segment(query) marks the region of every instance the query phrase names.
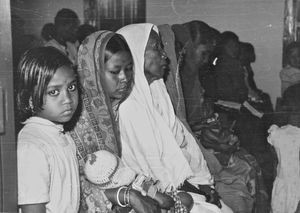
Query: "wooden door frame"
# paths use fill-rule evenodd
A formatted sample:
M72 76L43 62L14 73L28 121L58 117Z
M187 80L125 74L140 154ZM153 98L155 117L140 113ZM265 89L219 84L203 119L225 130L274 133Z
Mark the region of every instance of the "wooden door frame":
M17 168L16 145L14 114L14 103L13 99L14 95L13 84L13 73L12 50L11 25L11 15L10 0L0 0L0 65L0 91L4 94L0 98L0 113L3 113L3 116L0 116L0 127L2 121L3 123L4 131L1 131L0 136L0 212L17 212Z

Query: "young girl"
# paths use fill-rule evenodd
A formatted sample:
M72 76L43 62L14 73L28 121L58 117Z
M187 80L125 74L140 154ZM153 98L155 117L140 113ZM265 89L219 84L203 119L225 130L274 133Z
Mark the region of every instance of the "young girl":
M63 125L71 119L77 108L78 102L77 76L69 59L58 50L52 47L40 47L27 51L23 56L19 64L18 73L17 101L20 119L25 125L18 134L18 146L17 150L18 164L18 203L23 213L33 213L68 212L73 213L78 211L79 201L79 180L78 165L76 157L76 149L72 140L64 131Z
M300 143L300 84L298 83L286 89L283 95L283 100L282 111L285 115L285 125L281 127L274 125L270 126L268 141L275 148L278 158L277 175L273 185L271 208L273 213L279 213L283 212L288 213L293 213L296 211L300 198L300 162L299 164Z

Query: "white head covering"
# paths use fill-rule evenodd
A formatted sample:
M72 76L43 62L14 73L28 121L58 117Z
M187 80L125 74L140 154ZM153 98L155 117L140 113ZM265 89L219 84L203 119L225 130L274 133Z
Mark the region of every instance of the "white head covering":
M135 77L135 83L132 92L129 96L121 105L119 109L119 121L122 146L122 156L125 162L138 173L145 173L160 181L162 190L169 190L173 187L178 187L185 180L195 176L192 168L191 168L187 159L180 148L174 135L168 124L157 108L153 100L153 94L151 94L151 90L144 74L144 55L149 36L152 29L158 32L157 27L152 24L133 24L122 28L117 32L124 36L131 50L134 59Z

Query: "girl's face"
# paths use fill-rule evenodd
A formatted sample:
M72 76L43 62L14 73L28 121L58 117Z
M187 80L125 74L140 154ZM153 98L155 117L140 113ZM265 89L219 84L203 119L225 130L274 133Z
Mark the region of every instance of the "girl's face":
M145 59L144 64L144 70L145 76L149 84L153 82L155 80L159 79L163 77L165 72L168 68L168 66L167 57L162 45L161 40L157 33L153 31L151 31L147 44L144 56Z
M58 68L56 72L50 81L44 94L42 110L36 113L37 116L47 119L55 123L63 123L67 122L71 119L73 115L76 110L78 103L78 95L77 80L74 71L71 67L67 66L63 66Z
M130 53L126 51L119 51L111 56L107 61L105 64L105 68L104 72L101 72L102 77L103 81L103 86L104 90L108 93L109 97L113 99L122 99L126 93L128 88L128 85L131 84L133 77L132 79L133 73L133 62L132 57Z
M300 53L298 48L294 48L290 51L289 62L290 66L298 68L300 68Z

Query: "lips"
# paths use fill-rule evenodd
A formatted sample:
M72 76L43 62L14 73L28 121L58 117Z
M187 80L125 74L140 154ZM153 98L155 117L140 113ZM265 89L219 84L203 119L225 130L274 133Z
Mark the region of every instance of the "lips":
M73 112L72 108L65 110L62 114L67 116L73 113Z
M118 90L119 91L123 91L127 89L127 84L124 84L120 86Z

